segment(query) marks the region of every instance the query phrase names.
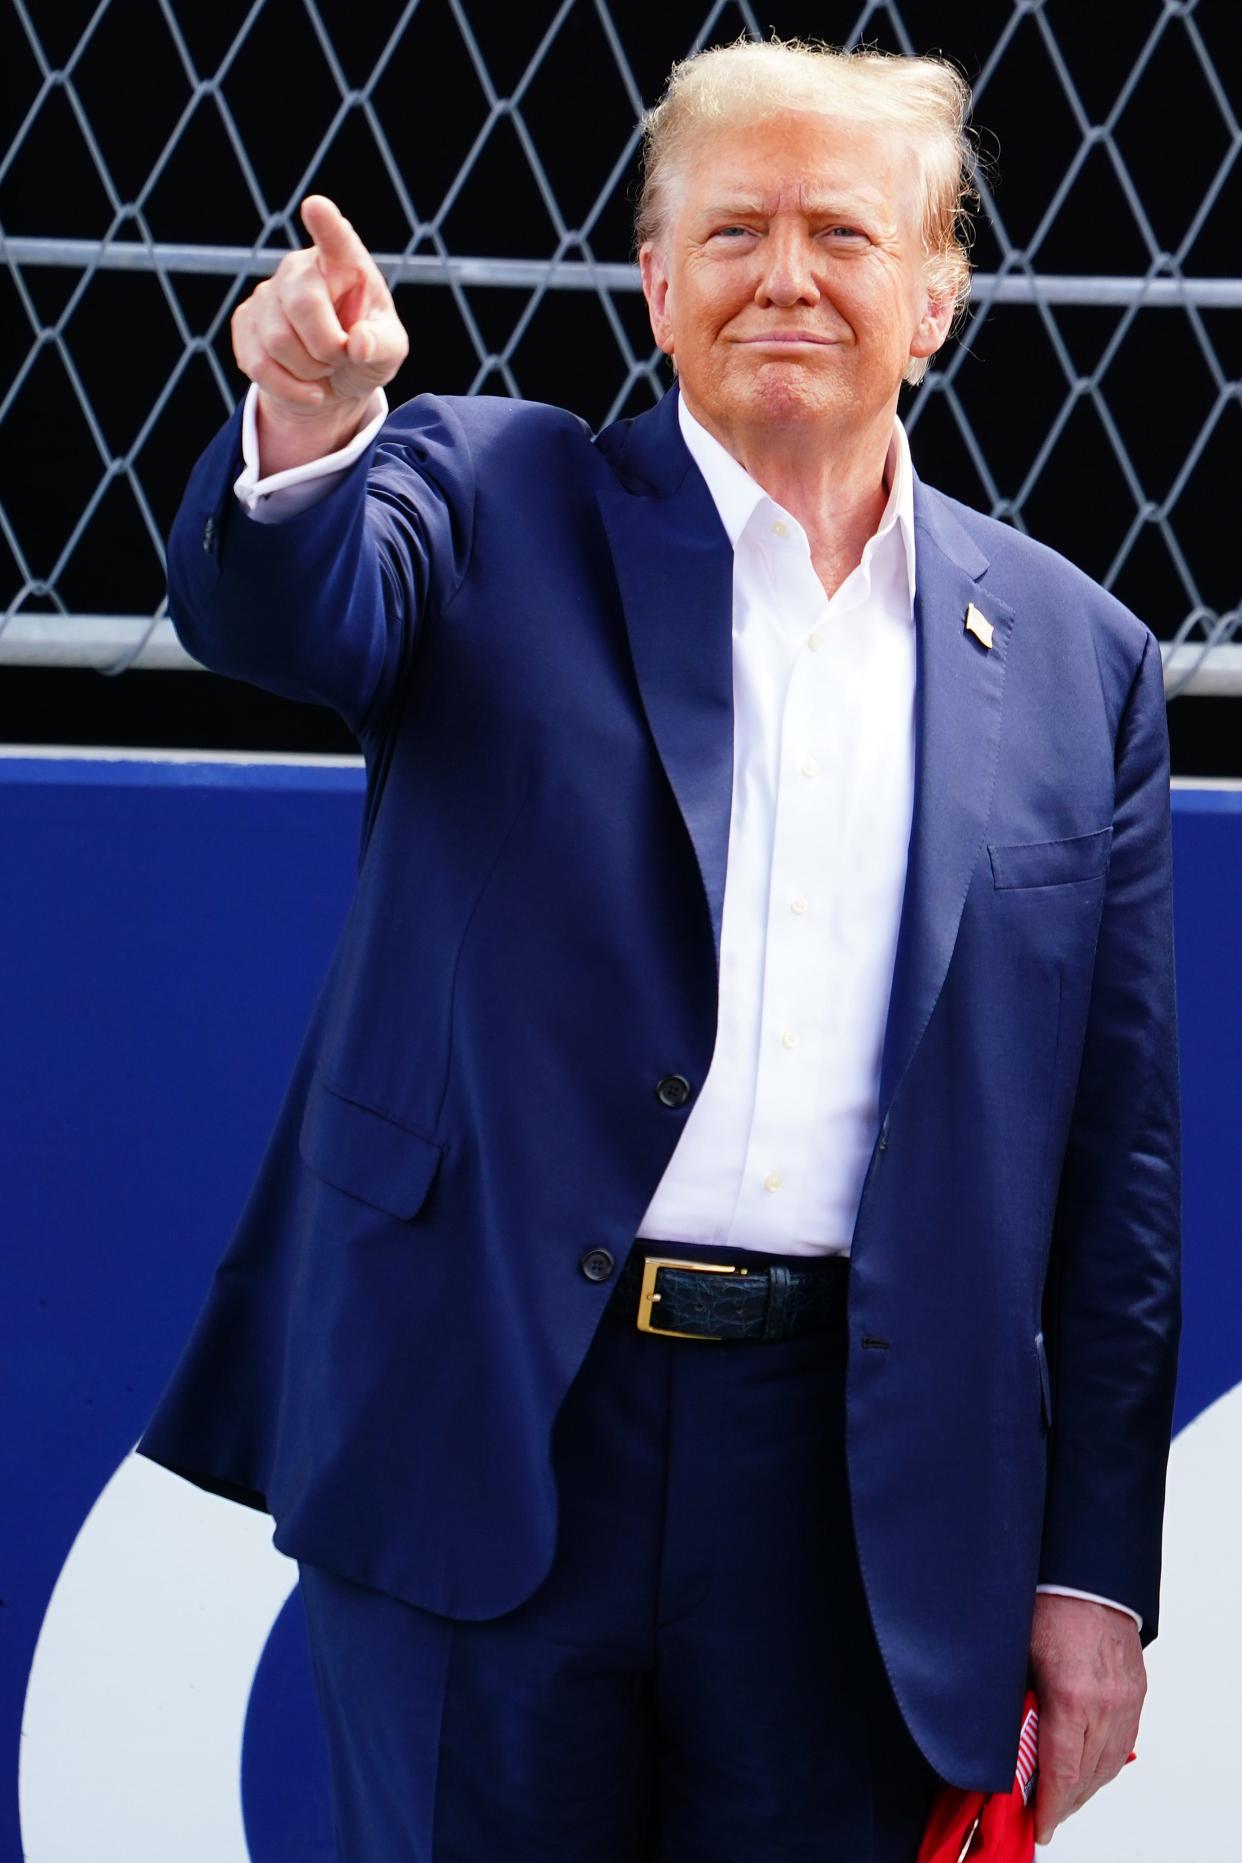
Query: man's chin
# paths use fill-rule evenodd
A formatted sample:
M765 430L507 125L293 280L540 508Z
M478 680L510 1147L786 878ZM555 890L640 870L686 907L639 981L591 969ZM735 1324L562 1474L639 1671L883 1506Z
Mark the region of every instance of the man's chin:
M738 414L757 423L823 422L838 419L849 403L841 382L828 379L828 372L821 364L817 369L791 360L765 359L738 393Z

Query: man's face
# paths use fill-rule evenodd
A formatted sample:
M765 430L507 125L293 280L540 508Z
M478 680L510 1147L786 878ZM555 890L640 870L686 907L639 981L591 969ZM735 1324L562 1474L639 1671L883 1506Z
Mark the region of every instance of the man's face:
M929 297L920 228L921 206L917 166L909 144L891 130L866 128L805 112L787 112L751 125L710 130L693 150L663 243L643 246L640 261L655 341L675 358L690 409L724 431L741 424L858 423L890 417L909 358L933 353L945 339L953 304Z

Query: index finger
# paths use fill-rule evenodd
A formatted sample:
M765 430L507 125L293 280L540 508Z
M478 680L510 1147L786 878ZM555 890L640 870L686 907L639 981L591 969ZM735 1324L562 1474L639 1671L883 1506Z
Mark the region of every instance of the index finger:
M301 217L325 268L332 271L344 268L368 269L372 263L369 252L352 226L329 197L310 194L301 204Z

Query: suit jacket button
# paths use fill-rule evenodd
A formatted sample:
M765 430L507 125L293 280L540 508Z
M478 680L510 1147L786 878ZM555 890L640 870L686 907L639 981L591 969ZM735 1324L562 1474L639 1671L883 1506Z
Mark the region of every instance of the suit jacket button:
M615 1265L613 1255L607 1250L600 1247L590 1250L583 1255L580 1262L581 1269L586 1278L594 1282L602 1282L609 1278Z
M213 552L215 544L216 522L214 516L209 516L204 523L202 538L202 547L205 552Z
M657 1097L664 1106L672 1108L679 1108L687 1102L691 1094L690 1082L681 1074L670 1074L660 1079L655 1089Z

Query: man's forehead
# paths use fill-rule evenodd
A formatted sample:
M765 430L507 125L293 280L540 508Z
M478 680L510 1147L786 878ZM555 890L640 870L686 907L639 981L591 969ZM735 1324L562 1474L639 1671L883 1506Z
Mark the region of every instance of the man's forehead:
M705 139L690 166L686 204L698 209L719 206L772 214L783 206L810 213L835 211L848 202L895 210L907 189L910 165L904 142L892 132L885 136L865 127L826 123L821 134L802 135L786 148L782 138L719 130Z

